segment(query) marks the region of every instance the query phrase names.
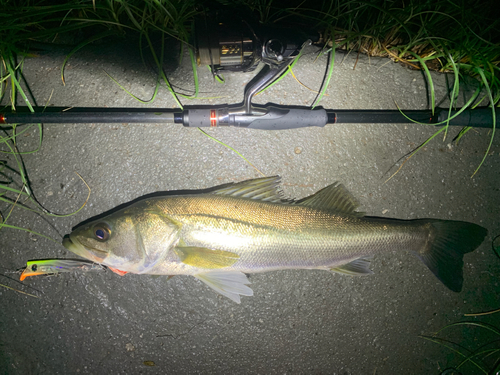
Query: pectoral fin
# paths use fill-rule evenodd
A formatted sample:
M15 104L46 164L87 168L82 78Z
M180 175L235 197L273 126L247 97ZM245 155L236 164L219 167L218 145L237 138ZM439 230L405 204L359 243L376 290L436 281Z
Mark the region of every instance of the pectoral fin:
M331 271L352 276L363 276L373 274L373 271L369 268L370 264L370 260L369 256L364 258L360 258L338 267L332 268Z
M232 252L220 250L214 250L202 247L179 246L174 248L174 251L183 263L191 266L208 269L215 269L227 267L233 265L239 259L239 255Z
M239 304L240 302L240 295L253 296L253 290L245 284L251 284L244 273L240 272L211 271L210 272L194 275L197 278L219 293L229 298Z

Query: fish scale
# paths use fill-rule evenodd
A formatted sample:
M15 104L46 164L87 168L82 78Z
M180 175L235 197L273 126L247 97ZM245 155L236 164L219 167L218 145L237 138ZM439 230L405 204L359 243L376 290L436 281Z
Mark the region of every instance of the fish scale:
M417 255L442 282L453 291L460 291L463 283L463 255L479 246L487 233L486 229L471 223L430 219L407 220L367 217L356 211L358 203L342 185L333 184L306 198L296 201L283 199L279 189L277 176L246 181L218 188L208 193L180 195L169 195L141 200L129 206L75 229L63 242L70 251L106 266L121 275L128 273L143 273L161 275L193 275L218 292L239 303L241 295L253 295L245 274L285 269L323 269L350 275L371 275L369 259L374 255L399 251L409 251Z
M227 270L232 268L248 273L284 268L323 268L332 267L348 260L358 258L370 251L376 253L393 250L386 245L391 243L395 247L403 247L409 250L420 248L426 234L422 228L417 239L413 224L400 224L396 227L392 224L393 231L384 230L389 224L372 220L368 222L354 217L340 217L334 213L313 211L306 207L254 202L238 202L238 211L227 212L227 208L233 206L235 198L228 197L216 199L222 213L219 217L212 215L212 209L208 209L202 214L207 201L212 200L210 196L201 198L188 209L181 204L182 214L178 214L175 198L162 202L164 207L168 206L167 214L182 224L181 236L188 246L210 247L234 252L240 256L239 260ZM221 232L230 233L234 241L227 241L227 236L218 235ZM404 230L412 231L413 235L400 232ZM192 233L199 234L193 237Z

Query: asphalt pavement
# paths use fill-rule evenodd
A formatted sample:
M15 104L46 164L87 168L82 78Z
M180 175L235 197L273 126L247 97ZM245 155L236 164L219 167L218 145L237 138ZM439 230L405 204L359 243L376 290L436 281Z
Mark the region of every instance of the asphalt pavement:
M461 128L450 128L445 140L442 132L403 165L404 157L435 133L435 127L415 124L351 124L280 131L264 131L233 128L206 128L206 133L238 151L246 159L197 130L177 124L122 124L77 124L43 125L43 141L38 152L22 156L35 196L46 209L57 214L69 214L84 204L89 191L77 174L81 175L92 191L84 209L68 217L42 216L16 208L7 223L30 229L55 239L57 243L24 231L2 228L1 233L2 284L37 296L38 299L0 286L1 372L12 374L150 374L219 373L432 374L461 361L448 349L419 337L435 332L448 324L466 319L462 314L498 309L500 262L491 249L491 239L500 233L500 146L497 135L480 171L472 177L490 142L491 129L473 129L457 143L452 141ZM470 221L486 227L490 234L478 250L465 256L463 292L457 294L446 289L414 255L404 252L378 256L372 262L373 276L349 277L322 271L292 270L250 275L254 297L243 297L240 306L191 277L179 276L172 279L142 275L119 276L111 272L62 274L50 277L30 277L19 285L15 271L32 259L75 258L59 242L81 221L152 192L206 188L263 176L280 175L286 197L303 198L338 180L360 201L367 215L404 219L429 218ZM23 72L38 105L71 106L175 108L175 102L163 84L153 102L142 103L131 97L109 77L142 100L151 99L157 81L153 71L134 54L103 48L83 50L69 60L62 85L60 70L65 54L54 52L25 60ZM428 109L429 105L428 87L424 74L388 60L338 52L331 83L319 105L331 109ZM290 75L254 99L256 103L311 106L324 77L328 58L311 45L293 69L302 86ZM242 102L244 86L256 73L224 73L225 85L214 81L207 67L198 67L201 99L180 99L185 106ZM177 67L169 67L168 75L172 85L189 95L195 86L187 54ZM30 151L38 147L39 131L33 126L18 138L19 151ZM446 107L447 88L453 77L433 73L438 100ZM495 324L493 316L470 319ZM15 168L12 156L0 156ZM470 334L482 338L480 329Z

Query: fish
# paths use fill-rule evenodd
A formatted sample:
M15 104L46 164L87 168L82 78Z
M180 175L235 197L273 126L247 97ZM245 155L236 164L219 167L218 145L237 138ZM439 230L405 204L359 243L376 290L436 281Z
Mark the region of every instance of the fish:
M104 265L121 276L127 274L174 275L191 275L236 303L240 303L240 296L253 296L247 274L288 269L315 269L355 276L369 275L373 273L370 267L371 258L378 254L408 251L416 255L445 286L455 292L461 292L463 284L463 256L480 246L487 234L486 229L474 223L433 219L402 220L367 216L357 210L359 203L343 185L337 182L303 199L285 199L280 186L280 177L273 176L224 185L208 190L193 193L167 194L140 199L131 204L74 228L63 240L63 246L70 251L93 262Z

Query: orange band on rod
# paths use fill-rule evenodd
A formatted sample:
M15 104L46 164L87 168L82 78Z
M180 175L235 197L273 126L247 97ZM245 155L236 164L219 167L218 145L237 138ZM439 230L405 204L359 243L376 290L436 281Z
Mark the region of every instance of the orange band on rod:
M216 110L210 110L210 123L211 127L216 127L217 125L217 119Z

